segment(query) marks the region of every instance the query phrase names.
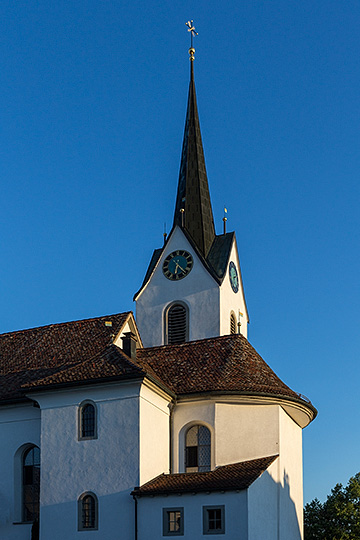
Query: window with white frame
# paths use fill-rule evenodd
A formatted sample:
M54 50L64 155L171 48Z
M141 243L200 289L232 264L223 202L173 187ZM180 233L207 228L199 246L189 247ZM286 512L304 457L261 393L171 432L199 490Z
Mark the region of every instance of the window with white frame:
M79 407L78 416L78 436L79 440L97 439L97 412L96 405L91 401L88 400L81 403Z
M218 506L203 506L203 535L218 534L225 534L225 505L220 505Z
M206 426L200 425L195 425L187 430L185 437L185 472L203 472L211 470L211 436L210 431Z
M177 507L175 508L163 508L163 536L180 536L184 535L184 507Z
M95 494L91 492L85 492L79 497L78 502L78 531L93 530L98 530L98 500Z

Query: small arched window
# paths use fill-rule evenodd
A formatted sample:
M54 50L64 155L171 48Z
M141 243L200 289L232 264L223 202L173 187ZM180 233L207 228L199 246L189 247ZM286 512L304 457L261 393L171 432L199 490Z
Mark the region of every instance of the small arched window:
M233 312L230 315L230 334L236 334L236 318Z
M33 446L24 451L23 457L22 482L22 519L26 522L33 522L39 519L40 484L40 448Z
M79 440L93 439L97 438L97 412L96 407L94 403L89 401L85 401L80 405L79 410Z
M165 324L166 344L178 344L186 342L188 339L188 310L185 304L178 302L171 305L167 310L165 316Z
M211 470L211 435L209 430L207 427L200 425L195 425L187 431L185 439L185 468L186 472L203 472Z
M78 530L98 530L98 502L97 498L95 494L90 492L85 492L79 497L78 502Z

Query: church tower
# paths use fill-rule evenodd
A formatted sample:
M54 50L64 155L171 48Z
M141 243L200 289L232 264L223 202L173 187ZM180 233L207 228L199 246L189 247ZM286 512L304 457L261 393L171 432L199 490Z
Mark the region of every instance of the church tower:
M175 209L172 229L163 247L154 251L141 288L135 295L137 324L145 347L179 343L234 333L240 333L247 337L248 314L245 299L235 234L224 230L223 234L216 235L202 143L196 96L194 74L194 50L192 46L189 50L190 56L190 79L186 118Z

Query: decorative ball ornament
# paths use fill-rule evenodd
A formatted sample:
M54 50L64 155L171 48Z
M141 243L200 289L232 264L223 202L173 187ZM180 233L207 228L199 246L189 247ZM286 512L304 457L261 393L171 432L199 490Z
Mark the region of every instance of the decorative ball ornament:
M193 259L190 253L184 250L178 250L171 253L165 258L162 269L165 277L170 280L175 281L181 280L189 274L193 266Z
M229 276L230 282L232 289L235 293L237 293L239 289L239 282L238 273L235 264L231 260L229 267Z

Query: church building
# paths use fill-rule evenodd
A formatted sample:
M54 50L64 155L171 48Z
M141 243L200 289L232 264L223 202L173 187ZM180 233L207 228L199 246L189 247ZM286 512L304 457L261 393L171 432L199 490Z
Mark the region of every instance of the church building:
M7 540L160 540L166 537L180 537L186 540L204 540L214 535L223 540L303 540L302 431L318 414L311 402L285 385L247 340L248 316L235 233L223 231L219 236L215 230L198 115L194 75L194 50L191 46L189 93L173 226L162 247L154 251L140 288L135 295L136 317L128 312L0 334L0 539Z

